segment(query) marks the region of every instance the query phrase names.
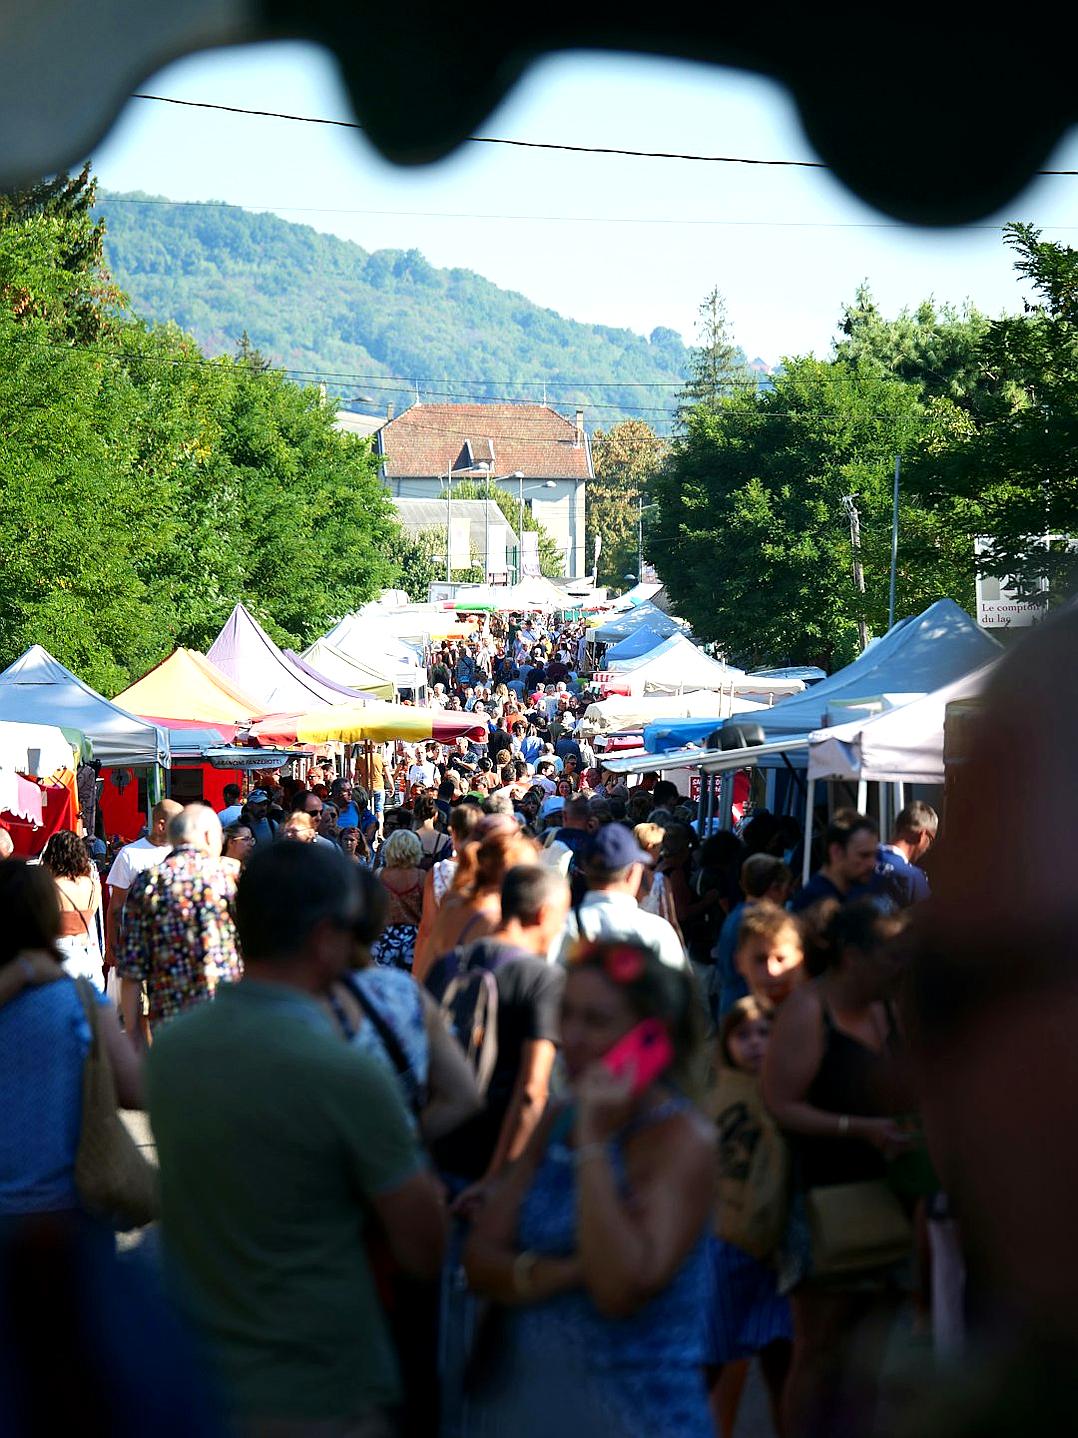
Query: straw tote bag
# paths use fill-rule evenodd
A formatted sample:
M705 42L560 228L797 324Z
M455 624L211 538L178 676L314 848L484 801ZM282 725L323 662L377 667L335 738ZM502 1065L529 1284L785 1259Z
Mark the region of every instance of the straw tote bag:
M85 979L75 981L91 1031L91 1043L84 1062L83 1074L80 1135L75 1164L75 1185L87 1211L122 1230L146 1225L158 1216L157 1172L140 1151L118 1112L115 1080L101 1029L99 1007L91 984Z

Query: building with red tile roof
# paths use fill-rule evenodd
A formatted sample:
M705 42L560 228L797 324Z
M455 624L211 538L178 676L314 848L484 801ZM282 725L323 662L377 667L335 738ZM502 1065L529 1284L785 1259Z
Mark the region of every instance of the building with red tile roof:
M522 502L555 539L564 556L563 574L578 578L588 571L585 550L585 507L587 482L594 476L589 438L585 429L583 410L570 419L545 404L417 403L381 427L374 439L385 482L394 498L441 498L454 478L481 480L485 473L494 477L501 488Z

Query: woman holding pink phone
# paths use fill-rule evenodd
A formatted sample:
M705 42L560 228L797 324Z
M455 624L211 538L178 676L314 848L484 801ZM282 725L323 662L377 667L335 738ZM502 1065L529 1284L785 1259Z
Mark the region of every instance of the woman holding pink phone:
M704 1382L704 1312L710 1290L705 1244L715 1185L713 1136L683 1090L696 1048L698 1004L690 977L637 945L616 941L587 945L569 965L562 1016L562 1056L572 1088L572 1102L549 1109L528 1150L482 1209L464 1256L471 1287L497 1304L487 1334L487 1355L470 1404L469 1438L498 1434L594 1438L710 1438L713 1432Z

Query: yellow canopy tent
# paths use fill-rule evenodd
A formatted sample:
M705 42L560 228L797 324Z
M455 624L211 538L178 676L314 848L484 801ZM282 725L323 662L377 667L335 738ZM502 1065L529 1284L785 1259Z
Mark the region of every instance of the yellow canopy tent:
M167 658L115 698L114 702L133 714L173 727L204 725L218 729L228 741L234 737L235 731L260 713L265 708L250 696L245 694L206 657L190 649L178 648Z

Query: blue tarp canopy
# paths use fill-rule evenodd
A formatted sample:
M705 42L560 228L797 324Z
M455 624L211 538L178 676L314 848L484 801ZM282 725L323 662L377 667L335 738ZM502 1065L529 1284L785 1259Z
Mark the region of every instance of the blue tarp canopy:
M970 616L954 601L942 598L920 614L900 621L886 634L869 646L854 662L810 688L752 716L752 722L762 728L769 742L785 735L803 735L857 717L842 708L875 703L884 695L904 696L906 701L943 687L998 657L1001 647L978 627Z
M608 648L604 656L604 665L611 661L632 659L645 654L654 649L666 639L672 631L652 623L643 626Z

